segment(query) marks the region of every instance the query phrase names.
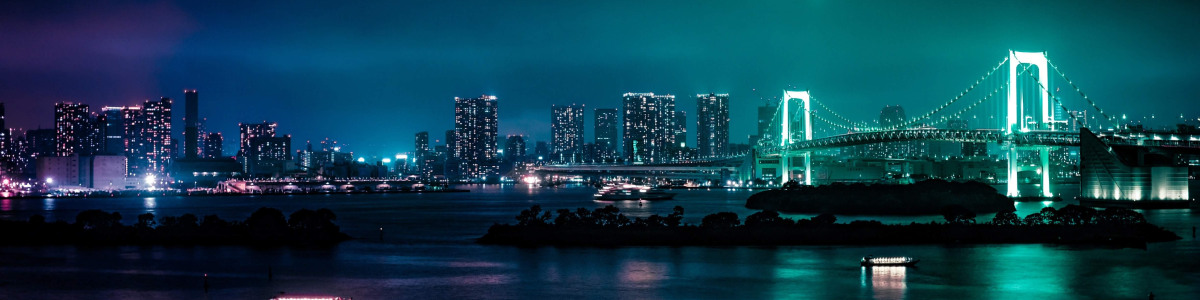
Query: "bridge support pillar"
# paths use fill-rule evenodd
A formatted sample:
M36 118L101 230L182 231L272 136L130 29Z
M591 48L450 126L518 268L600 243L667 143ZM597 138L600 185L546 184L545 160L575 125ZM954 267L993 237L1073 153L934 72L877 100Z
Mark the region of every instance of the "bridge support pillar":
M790 156L785 151L780 157L780 186L789 181L793 178L791 170L792 161Z
M1018 197L1019 195L1018 185L1019 181L1018 175L1018 166L1019 164L1017 155L1018 151L1016 145L1010 145L1008 148L1008 166L1007 189L1006 195L1010 197Z
M1050 188L1051 183L1050 179L1052 175L1050 168L1050 163L1049 158L1052 147L1042 147L1040 155L1041 161L1041 166L1042 197L1053 197Z
M813 152L809 151L805 153L804 158L805 169L804 174L804 179L805 185L812 185L812 160L811 162L812 157L812 153Z

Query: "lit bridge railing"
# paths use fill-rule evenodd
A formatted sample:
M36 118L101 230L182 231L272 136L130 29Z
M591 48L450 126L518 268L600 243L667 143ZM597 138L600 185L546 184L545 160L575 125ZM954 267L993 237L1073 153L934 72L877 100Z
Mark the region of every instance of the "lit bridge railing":
M907 129L899 130L845 134L806 141L797 141L790 144L789 151L797 152L812 151L868 144L910 141L933 141L983 143L1010 143L1016 146L1079 146L1079 132L1049 131L1036 131L1020 132L1009 136L998 130ZM1100 138L1111 145L1132 145L1174 147L1200 148L1200 137L1183 135L1141 134L1111 134L1101 135ZM777 145L759 145L759 156L775 156L780 154L782 148Z

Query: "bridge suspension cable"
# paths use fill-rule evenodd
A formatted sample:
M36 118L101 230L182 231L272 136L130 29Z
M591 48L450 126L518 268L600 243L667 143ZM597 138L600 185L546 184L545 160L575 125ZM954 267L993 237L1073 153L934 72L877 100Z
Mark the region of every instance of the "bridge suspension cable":
M885 130L892 130L898 128L903 128L911 125L928 118L937 113L961 99L968 93L977 87L994 73L1009 60L1009 57L1005 57L1004 59L982 77L956 97L931 111L922 115L922 116L914 118L896 125L882 128Z
M1102 109L1097 106L1093 100L1092 100L1076 85L1053 63L1047 58L1047 63L1065 80L1095 109L1100 113L1105 120L1112 124L1114 128L1120 128L1119 124L1113 121L1113 119L1106 114Z

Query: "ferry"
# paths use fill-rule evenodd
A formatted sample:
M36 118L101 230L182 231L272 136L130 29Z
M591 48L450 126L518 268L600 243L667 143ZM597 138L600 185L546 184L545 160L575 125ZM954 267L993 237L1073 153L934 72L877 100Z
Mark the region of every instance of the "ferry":
M595 200L609 201L620 200L671 200L677 193L668 193L663 190L640 185L623 184L625 185L610 185L602 187L594 196Z
M909 267L913 266L921 260L908 257L878 257L868 256L861 259L861 266L867 267L876 266L898 266Z

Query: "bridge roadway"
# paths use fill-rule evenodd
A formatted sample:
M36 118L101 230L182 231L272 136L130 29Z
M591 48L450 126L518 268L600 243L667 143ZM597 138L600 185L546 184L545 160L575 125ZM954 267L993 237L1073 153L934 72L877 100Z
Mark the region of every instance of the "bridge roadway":
M981 129L977 130L932 129L906 129L889 131L853 133L811 140L793 142L787 151L796 153L867 144L909 141L936 141L982 143L1010 143L1019 147L1024 146L1079 146L1079 132L1047 131L1034 131L1020 132L1007 137L1002 130ZM1133 145L1151 147L1190 148L1200 148L1200 136L1168 133L1137 133L1097 132L1098 137L1110 145ZM760 156L779 156L781 147L777 146L760 146Z

